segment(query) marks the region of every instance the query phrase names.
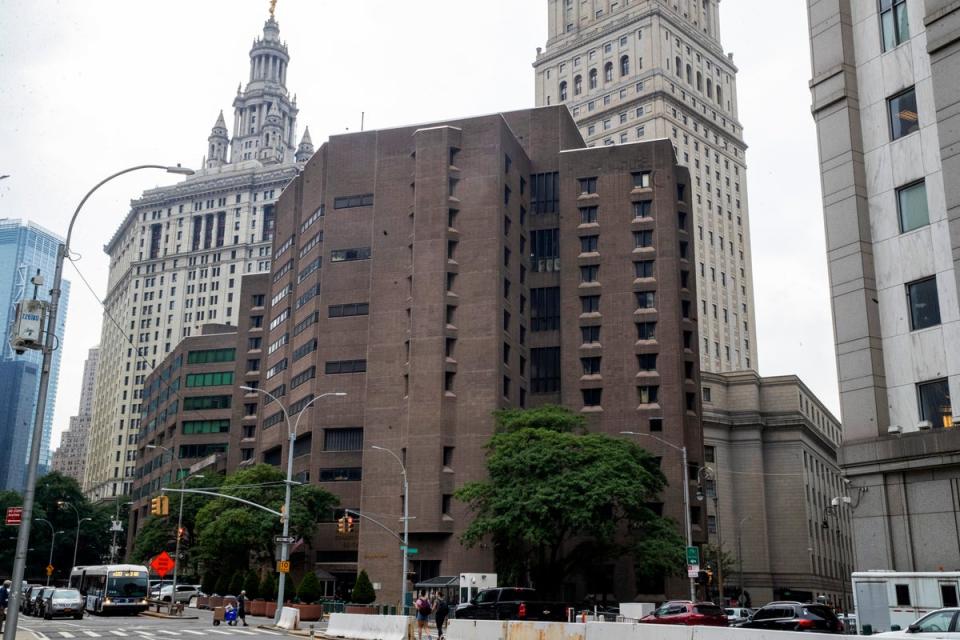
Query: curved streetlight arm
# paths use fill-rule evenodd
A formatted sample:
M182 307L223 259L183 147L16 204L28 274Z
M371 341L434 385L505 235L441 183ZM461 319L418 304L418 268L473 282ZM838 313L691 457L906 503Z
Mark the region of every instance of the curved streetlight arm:
M293 435L295 436L298 432L298 427L300 419L305 413L307 409L311 407L316 401L324 397L332 396L339 397L348 395L344 392L326 392L315 397L308 402L299 412L293 426Z
M620 435L642 436L651 438L657 441L678 451L682 451L683 447L678 446L664 439L654 435L647 433L628 431L621 431Z
M399 606L401 611L405 611L407 590L407 578L409 542L409 490L407 474L405 466L400 456L390 449L375 445L371 445L372 449L386 452L393 456L397 461L401 468L403 484L403 498L403 540L402 569L401 598Z
M268 397L279 405L283 413L288 426L288 436L290 435L291 429L290 418L286 408L278 398L271 393L263 389L246 386L240 386L240 389L250 392L260 393Z
M90 196L106 183L115 178L121 175L135 171L145 169L162 169L170 173L185 175L191 175L195 172L188 168L177 166L172 166L152 164L144 164L130 167L112 174L99 182L91 189L87 193L80 202L75 211L69 223L65 244L65 255L69 255L69 249L73 228L80 211Z
M175 461L179 469L181 477L183 474L183 469L182 465L180 461L169 448L163 445L153 444L149 444L144 448L151 449L160 449L170 454L172 460Z

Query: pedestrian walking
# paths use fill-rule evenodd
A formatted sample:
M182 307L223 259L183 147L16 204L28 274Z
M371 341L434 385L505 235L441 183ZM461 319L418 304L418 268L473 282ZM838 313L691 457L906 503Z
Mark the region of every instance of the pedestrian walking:
M422 640L423 632L428 623L429 617L432 611L432 606L428 599L424 591L420 591L419 596L415 602L418 640ZM429 631L428 636L429 639Z
M237 599L238 609L237 614L238 618L243 624L243 626L248 626L245 619L245 614L246 594L245 590L241 590L241 591Z
M442 640L444 637L444 628L446 620L449 614L449 606L444 597L442 592L438 592L434 609L435 621L438 633L438 638Z
M9 599L9 592L12 582L7 579L0 587L0 629L2 629L6 619L7 608Z

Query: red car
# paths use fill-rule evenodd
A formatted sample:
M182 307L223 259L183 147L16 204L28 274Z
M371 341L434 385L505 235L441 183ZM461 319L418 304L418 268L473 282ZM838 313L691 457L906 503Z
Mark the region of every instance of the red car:
M652 613L639 620L640 623L714 626L728 627L728 618L720 607L710 602L703 602L681 601L666 601Z

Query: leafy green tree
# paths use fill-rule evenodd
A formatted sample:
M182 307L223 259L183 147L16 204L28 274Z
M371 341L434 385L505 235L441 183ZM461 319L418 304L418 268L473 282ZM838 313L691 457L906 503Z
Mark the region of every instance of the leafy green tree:
M246 594L249 599L255 599L259 597L260 581L256 572L252 568L245 573L243 590L245 590Z
M268 571L264 574L263 579L260 585L260 596L266 600L274 600L277 596L277 585L273 573Z
M243 590L245 574L245 571L238 570L233 574L229 584L228 594L232 595L238 595Z
M297 596L300 602L306 604L311 604L316 602L322 595L322 586L316 575L312 570L308 570L298 586L297 591Z
M192 548L206 566L214 565L234 570L247 567L251 561L257 564L273 564L275 549L273 538L283 530L279 518L257 509L225 498L208 499L195 515L196 539ZM261 464L234 472L225 478L219 490L250 501L277 509L282 505L284 500L283 473L273 466ZM317 522L327 518L338 501L336 497L324 490L312 485L301 485L294 489L291 503L290 534L310 541Z
M204 593L208 595L215 593L218 580L218 575L209 569L203 576L201 587Z
M3 527L0 531L0 566L8 571L13 565L16 549L18 531L19 527ZM22 496L18 493L13 491L0 491L0 513L5 514L8 507L22 506L23 502Z
M164 551L173 552L172 542L175 542L175 523L171 524L168 518L151 516L145 521L135 537L134 545L129 555L130 561L139 564L146 564L155 556Z
M475 517L462 536L462 542L470 548L489 537L493 541L498 572L511 584L532 584L555 595L566 577L606 559L622 556L648 541L646 549L658 555L644 562L659 562L666 566L674 560L672 543L680 538L676 535L660 546L652 543L647 532L665 533L675 527L648 507L667 483L655 458L631 440L585 433L583 418L564 408L547 406L529 410L509 410L495 413L497 431L488 445L488 480L469 483L457 490L456 497L470 505ZM683 567L682 560L671 570L675 571Z
M376 597L375 591L367 573L364 568L358 575L352 593L351 598L354 603L361 604L369 604L375 601Z
M222 596L229 595L230 579L226 573L221 573L218 577L215 587L214 592L218 595Z

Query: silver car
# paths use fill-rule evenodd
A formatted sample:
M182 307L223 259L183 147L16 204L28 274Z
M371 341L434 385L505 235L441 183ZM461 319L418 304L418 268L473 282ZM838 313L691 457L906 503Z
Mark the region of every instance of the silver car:
M44 599L42 610L44 619L50 620L54 617L67 616L71 616L77 619L82 619L84 611L83 604L83 599L79 591L75 589L62 589L58 588L44 594Z

